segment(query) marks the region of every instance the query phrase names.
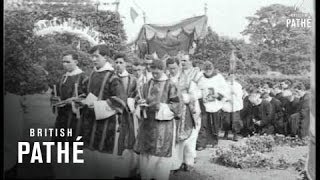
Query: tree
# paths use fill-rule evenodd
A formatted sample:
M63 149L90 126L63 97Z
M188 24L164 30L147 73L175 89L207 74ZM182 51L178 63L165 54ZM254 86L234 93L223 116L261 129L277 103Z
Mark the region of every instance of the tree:
M198 44L194 54L193 53L192 58L204 61L208 60L210 61L214 64L215 68L223 72L225 72L229 70L229 62L231 50L232 47L230 43L227 39L219 37L217 33L212 30L210 26L208 29L207 34L202 42Z
M251 44L246 43L244 40L238 39L234 39L226 37L221 37L208 26L208 32L203 41L199 42L194 54L192 58L204 61L208 60L214 63L215 68L222 72L228 72L230 68L230 61L231 49L235 49L236 61L235 73L242 74L258 74L266 72L268 69L268 67L259 62L257 54L259 54L260 49L256 48L256 46Z
M304 72L309 69L311 49L311 44L312 40L311 29L305 28L292 28L286 25L286 20L294 14L303 13L299 10L292 7L278 4L274 4L266 7L263 7L256 12L254 16L246 17L249 22L246 28L242 33L244 35L249 35L251 43L259 48L261 52L258 60L263 64L269 66L273 70L277 70L287 74L298 74ZM299 63L305 65L302 67L297 66Z
M88 11L91 7L85 6L87 9L82 6L83 11L79 11L78 6L65 6L61 7L57 5L36 5L26 8L23 6L17 9L10 9L5 11L5 60L5 90L13 93L22 94L28 94L37 93L47 85L49 79L50 84L55 83L61 78L63 71L60 61L62 51L69 49L76 49L75 44L81 43L81 49L79 51L81 62L85 70L91 68L90 56L87 53L90 47L86 41L73 34L54 34L41 37L34 36L33 31L35 21L46 19L51 21L54 17L67 18L74 18L81 22L87 26L96 26L98 31L105 36L103 38L109 47L116 52L125 50L126 35L124 31L122 22L118 13L109 11L98 12L94 11ZM48 77L44 72L44 68L49 73ZM62 11L61 8L68 9Z

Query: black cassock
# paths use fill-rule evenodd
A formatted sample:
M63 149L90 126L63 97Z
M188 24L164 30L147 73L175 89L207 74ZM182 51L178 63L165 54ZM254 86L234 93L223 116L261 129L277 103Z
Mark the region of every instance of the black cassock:
M125 149L133 149L134 143L135 143L134 124L133 115L130 111L128 106L123 112L121 116L119 116L120 124L119 148L118 154L122 154ZM135 98L137 95L137 83L136 78L130 75L127 76L119 77L123 85L126 96L126 99L131 98Z
M297 112L291 115L289 119L290 134L293 136L297 135L302 138L308 135L309 135L310 115L310 94L308 93L307 92L304 96L299 99L300 100L297 108Z
M273 134L274 132L274 127L272 123L272 107L271 103L265 100L262 100L261 104L257 105L258 106L253 106L252 112L253 114L253 118L260 121L261 122L260 126L255 125L256 131L257 133L264 134Z
M240 116L243 123L243 128L241 129L241 133L243 136L247 136L252 134L254 130L254 124L252 120L252 116L253 106L251 102L249 100L249 96L246 96L243 101L243 108L244 109L240 110Z
M53 137L53 141L58 142L70 141L74 141L77 136L79 133L80 129L79 124L79 120L76 116L76 114L72 111L72 107L71 104L67 104L66 106L60 107L57 108L58 112L58 116L57 116L55 124L55 128L64 128L64 129L68 128L72 128L72 137L66 137L68 136L63 137L57 136L59 137ZM70 76L66 76L68 77L63 76L59 83L57 87L57 96L59 96L62 101L72 97L75 97L75 83L79 84L78 85L78 95L81 95L85 90L85 82L87 79L84 73L81 73L76 75Z
M272 97L272 100L270 102L272 106L272 122L274 125L275 129L275 133L283 134L286 135L287 133L287 127L284 116L284 112L283 107L281 101L277 99Z

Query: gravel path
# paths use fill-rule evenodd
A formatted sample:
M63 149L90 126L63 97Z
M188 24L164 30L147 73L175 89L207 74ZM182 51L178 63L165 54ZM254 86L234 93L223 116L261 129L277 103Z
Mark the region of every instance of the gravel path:
M190 172L180 172L176 174L172 174L170 178L172 180L183 180L191 179L208 180L206 179L215 180L295 180L298 174L298 172L294 170L294 168L290 167L284 170L270 169L248 168L250 169L239 169L220 165L210 162L210 158L213 151L212 147L201 151L197 151L197 156L196 163L194 167L194 171ZM281 147L279 146L274 148L274 151L268 154L276 158L283 156L286 158L288 163L292 163L304 158L305 160L308 150L307 146L302 146L293 148L286 146ZM227 146L232 143L239 143L228 140L220 140L218 146Z

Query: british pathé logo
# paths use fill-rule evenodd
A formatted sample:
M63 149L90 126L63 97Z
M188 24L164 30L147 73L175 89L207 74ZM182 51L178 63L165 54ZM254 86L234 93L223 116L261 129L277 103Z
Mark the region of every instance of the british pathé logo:
M286 20L286 27L291 28L311 28L312 26L312 16L310 14L301 12L300 11L304 5L304 0L301 1L303 2L297 3L294 7L295 13L291 14Z
M311 28L312 26L312 17L309 15L305 13L295 13L297 14L292 14L286 21L286 26L292 28Z

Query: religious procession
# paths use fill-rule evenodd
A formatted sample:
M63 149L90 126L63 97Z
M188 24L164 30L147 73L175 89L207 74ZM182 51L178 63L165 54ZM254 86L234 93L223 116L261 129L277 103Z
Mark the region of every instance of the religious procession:
M134 0L130 3L117 1L92 1L88 0L42 1L23 0L14 2L6 2L5 17L5 148L5 178L91 179L153 179L157 180L186 179L277 179L276 170L282 169L283 173L279 173L279 179L315 179L315 84L313 75L314 69L314 51L309 51L305 41L313 35L313 28L303 29L305 38L288 39L284 42L275 42L268 39L269 32L257 32L251 29L264 25L253 20L242 33L250 37L249 44L243 40L221 36L216 33L210 21L215 20L206 2L202 15L185 18L177 22L166 25L146 22L146 17L152 17L151 12L146 15L142 1ZM270 4L260 6L260 13L280 12L295 9L290 4ZM41 148L37 152L35 143L45 141L53 143L50 155L44 156L47 149ZM238 169L245 171L251 168L272 168L274 172L267 171L252 173L239 173ZM70 130L70 135L43 135L49 130ZM76 142L83 142L80 155L76 154L78 150L70 145ZM24 149L22 145L18 147L20 141L30 142L32 146ZM294 55L287 55L294 48L304 51ZM71 159L77 159L82 158L84 163L72 163ZM300 158L293 161L284 158L290 150L289 157ZM42 154L43 162L33 163ZM70 163L61 163L59 159L70 159ZM143 21L135 31L133 27L139 21ZM283 153L279 159L271 153ZM289 47L282 52L281 43L288 43L282 48ZM61 147L56 145L60 143L70 143ZM135 34L129 37L131 27ZM124 9L130 12L127 19ZM291 13L303 13L299 9ZM50 158L52 163L43 163ZM153 7L146 2L145 7ZM298 58L300 65L294 64Z

